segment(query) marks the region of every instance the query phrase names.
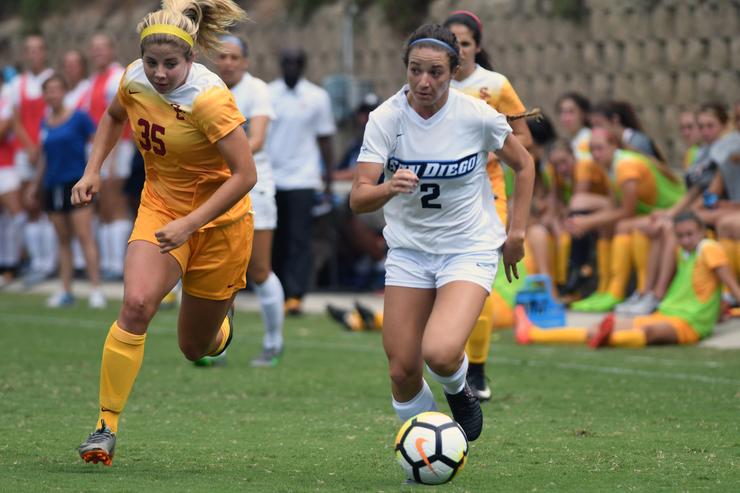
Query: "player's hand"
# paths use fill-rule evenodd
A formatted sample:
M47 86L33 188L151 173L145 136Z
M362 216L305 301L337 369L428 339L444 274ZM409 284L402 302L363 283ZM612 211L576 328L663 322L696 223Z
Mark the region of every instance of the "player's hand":
M565 223L565 228L572 236L577 238L581 237L586 234L587 231L584 219L584 217L580 216L575 216L567 219Z
M418 176L412 171L408 169L403 168L396 171L390 181L390 193L395 196L400 193L412 193L416 188L418 186L419 180Z
M39 146L33 145L27 149L27 153L30 164L34 167L36 167L40 158L40 150Z
M503 261L506 278L510 284L514 278L519 279L517 264L524 256L524 234L519 235L509 234L503 246Z
M71 203L75 206L85 206L91 203L99 191L100 187L100 178L98 174L92 175L85 174L72 188L71 197Z
M185 218L180 218L169 223L155 232L155 236L158 242L158 246L160 247L160 253L167 253L185 243L195 230L193 228Z

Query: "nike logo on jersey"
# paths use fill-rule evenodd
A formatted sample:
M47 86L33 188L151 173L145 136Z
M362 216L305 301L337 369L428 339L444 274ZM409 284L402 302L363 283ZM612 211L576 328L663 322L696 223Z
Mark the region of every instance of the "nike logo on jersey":
M141 92L142 91L134 91L130 89L129 88L128 93L131 95L137 94Z
M390 158L387 165L387 169L391 172L395 172L399 169L409 169L415 173L420 179L434 178L435 179L442 179L455 178L469 174L476 168L480 159L479 152L453 161L405 161L395 158Z

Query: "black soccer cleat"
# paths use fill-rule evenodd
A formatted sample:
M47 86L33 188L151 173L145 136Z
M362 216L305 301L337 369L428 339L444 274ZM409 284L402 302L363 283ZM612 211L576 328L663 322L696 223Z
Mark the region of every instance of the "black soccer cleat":
M447 400L455 421L460 425L465 433L468 440L473 441L479 437L482 431L483 423L483 416L479 401L466 381L464 389L456 394L445 394Z
M375 312L367 306L363 305L358 301L355 301L354 306L356 310L360 316L364 324L366 330L377 330L381 328L376 327L376 321Z
M473 394L478 398L481 403L490 400L492 393L486 376L483 364L478 365L470 364L466 378L467 382L470 387Z

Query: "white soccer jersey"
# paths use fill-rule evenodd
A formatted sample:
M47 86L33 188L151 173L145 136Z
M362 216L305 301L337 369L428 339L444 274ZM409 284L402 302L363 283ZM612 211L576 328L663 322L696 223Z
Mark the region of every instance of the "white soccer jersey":
M251 118L259 116L267 116L271 122L276 117L271 104L268 87L265 82L245 72L240 82L230 89L238 107L247 120L244 127L247 134ZM275 194L275 187L269 155L266 151L267 139L265 139L262 149L254 154L257 173L257 182L254 191L262 191L271 194Z
M409 105L407 99L408 85L370 114L358 162L380 163L384 165L384 177L387 181L398 168L412 169L420 178L419 187L411 194L399 194L386 203L384 210L386 225L384 235L390 248L405 248L439 254L444 254L491 250L499 248L505 240L505 230L496 213L491 189L486 172L487 153L501 148L506 138L512 131L504 116L483 102L452 89L444 106L430 118L425 120Z

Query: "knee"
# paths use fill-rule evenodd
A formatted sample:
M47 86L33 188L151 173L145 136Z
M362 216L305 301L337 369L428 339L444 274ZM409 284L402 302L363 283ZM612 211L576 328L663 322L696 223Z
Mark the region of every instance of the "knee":
M134 292L132 293L126 293L122 305L120 317L125 326L135 328L148 326L157 309L157 303L152 300L151 297L146 295L142 292Z
M450 375L456 371L460 365L460 352L448 347L436 347L434 348L425 349L423 354L425 362L432 371L440 375Z
M263 284L268 278L271 271L270 266L264 266L260 265L258 266L252 266L249 272L249 276L253 282L259 285Z
M719 238L728 238L734 235L733 234L735 229L731 216L726 216L718 219L715 225L716 231Z
M620 221L616 226L616 234L630 234L632 231L632 224L628 221Z
M191 361L195 361L207 355L207 348L202 347L202 346L191 341L183 340L179 340L179 346L180 350L187 360Z
M416 366L406 362L390 360L389 365L389 375L391 380L395 386L403 388L410 382L413 381L421 376L421 369Z

